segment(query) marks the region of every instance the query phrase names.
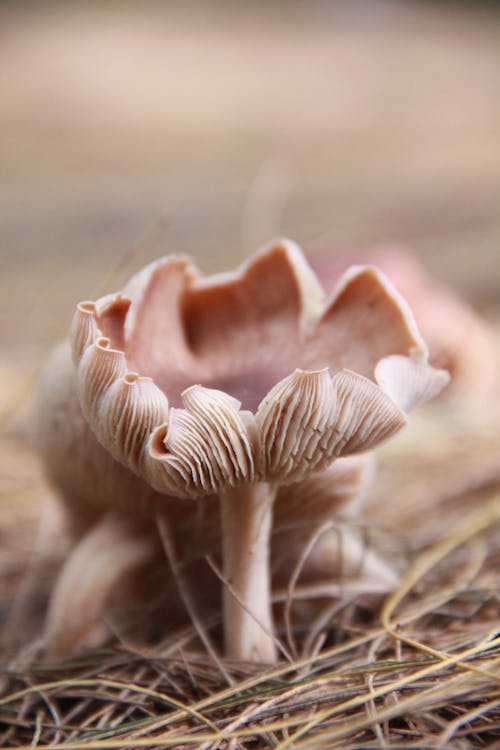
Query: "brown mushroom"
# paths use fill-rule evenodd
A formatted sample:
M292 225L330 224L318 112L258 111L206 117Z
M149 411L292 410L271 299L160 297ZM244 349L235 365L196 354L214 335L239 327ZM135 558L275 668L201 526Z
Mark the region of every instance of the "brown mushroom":
M399 430L406 423L405 409L438 393L448 381L448 375L427 365L427 351L407 306L389 282L373 267L353 267L342 277L332 295L325 300L321 287L297 246L284 239L259 252L237 272L203 279L186 258L168 257L151 264L133 278L123 293L79 305L72 325L72 343L77 389L83 414L107 454L142 479L141 497L146 486L155 490L152 512L162 512L157 493L165 497L165 509L200 498L217 496L221 502L226 653L234 658L270 662L277 658L271 611L269 563L273 503L280 486L301 482L330 465L336 458L369 450ZM108 497L111 507L122 506L133 512L137 499L132 492L128 497Z

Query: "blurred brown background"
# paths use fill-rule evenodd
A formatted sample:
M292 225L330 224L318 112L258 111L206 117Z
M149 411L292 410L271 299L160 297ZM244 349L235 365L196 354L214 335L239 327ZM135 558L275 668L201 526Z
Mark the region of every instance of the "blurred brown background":
M500 221L500 11L496 5L365 1L309 2L3 3L0 12L0 249L2 264L0 283L0 382L4 406L53 342L65 333L76 301L117 285L126 272L165 252L189 252L206 271L232 265L278 232L293 237L308 251L385 244L411 246L434 274L447 281L487 314L498 300Z

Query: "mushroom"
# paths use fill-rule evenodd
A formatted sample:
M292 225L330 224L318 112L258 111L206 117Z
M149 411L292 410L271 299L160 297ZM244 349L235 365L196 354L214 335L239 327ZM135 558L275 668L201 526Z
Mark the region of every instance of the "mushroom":
M126 481L120 477L121 497L110 491L105 498L110 507L153 515L167 512L180 519L177 506L184 505L184 514L194 513L192 504L219 498L221 513L226 655L254 662L274 662L277 656L271 609L270 552L273 506L281 487L308 481L339 458L369 450L398 431L406 422L405 410L436 395L448 383L448 374L427 364L428 353L408 307L387 279L372 266L357 266L347 270L328 299L296 244L281 239L262 250L235 272L203 278L188 259L171 255L148 265L131 280L123 292L77 305L71 335L76 387L83 415L114 467L120 464L140 481L138 493L126 490ZM46 444L52 439L42 417L39 421ZM45 378L45 393L52 393L50 369Z

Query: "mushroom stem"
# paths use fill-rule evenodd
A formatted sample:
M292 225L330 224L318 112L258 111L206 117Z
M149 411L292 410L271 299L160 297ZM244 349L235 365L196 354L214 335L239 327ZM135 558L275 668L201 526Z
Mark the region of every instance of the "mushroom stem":
M272 512L276 491L275 487L266 483L255 483L227 489L220 495L222 515L224 577L228 584L224 590L224 617L226 653L228 657L256 663L275 663L277 658L276 647L273 637L270 580L270 540L272 520Z
M70 656L96 626L102 625L102 618L110 597L121 579L129 573L144 564L151 556L151 541L147 532L142 533L138 528L136 519L123 516L110 512L102 517L79 541L63 567L51 597L44 635L45 648L49 658L62 658Z

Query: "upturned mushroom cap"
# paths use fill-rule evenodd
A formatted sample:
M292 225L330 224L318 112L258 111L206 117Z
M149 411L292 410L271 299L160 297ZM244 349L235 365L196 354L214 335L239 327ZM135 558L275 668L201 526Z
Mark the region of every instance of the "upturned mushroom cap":
M450 372L452 379L450 387L446 389L445 396L460 396L460 408L470 403L475 408L488 402L488 397L494 391L496 380L496 358L493 337L486 321L479 316L464 299L460 298L452 289L431 276L414 255L405 249L376 246L372 248L345 250L314 257L313 265L325 290L333 288L347 267L354 263L373 263L389 276L410 305L420 330L429 348L429 359L434 366L444 368Z
M328 466L335 458L369 450L398 431L406 422L405 410L436 395L448 383L448 373L428 366L426 348L407 305L385 277L372 266L354 266L345 273L328 299L297 245L284 239L260 251L236 272L204 278L186 258L170 256L148 265L130 281L123 293L79 304L72 324L72 346L82 411L101 444L118 460L163 494L185 498L219 493L225 488L261 481L288 485Z

